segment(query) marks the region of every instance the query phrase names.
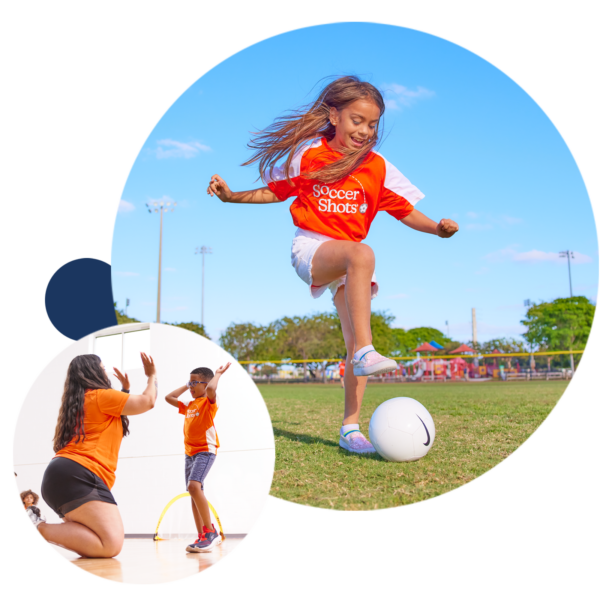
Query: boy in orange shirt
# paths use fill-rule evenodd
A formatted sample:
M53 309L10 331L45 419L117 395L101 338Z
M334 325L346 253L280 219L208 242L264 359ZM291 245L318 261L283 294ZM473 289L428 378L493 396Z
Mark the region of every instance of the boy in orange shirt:
M185 549L189 552L209 552L223 540L211 522L209 506L203 490L203 483L216 458L216 449L220 446L214 423L214 419L219 406L216 390L220 377L229 367L231 362L217 369L215 373L209 368L197 368L190 373L190 381L185 385L168 394L164 399L171 405L179 409L179 413L185 415L184 430L186 487L192 499L192 510L198 533L198 539ZM189 388L193 400L187 405L177 399Z

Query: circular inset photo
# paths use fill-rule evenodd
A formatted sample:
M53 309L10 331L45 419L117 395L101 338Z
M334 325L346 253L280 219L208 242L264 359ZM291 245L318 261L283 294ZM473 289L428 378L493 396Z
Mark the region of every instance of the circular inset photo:
M154 323L133 323L103 329L69 344L52 357L35 377L23 399L16 418L12 442L14 470L19 473L18 487L39 495L36 519L32 518L28 528L38 530L45 541L61 543L62 521L76 520L89 526L100 518L118 532L120 518L124 535L195 538L204 526L216 528L218 534L276 533L271 523L269 494L275 461L275 443L269 414L262 396L246 370L220 346L202 336L182 328Z

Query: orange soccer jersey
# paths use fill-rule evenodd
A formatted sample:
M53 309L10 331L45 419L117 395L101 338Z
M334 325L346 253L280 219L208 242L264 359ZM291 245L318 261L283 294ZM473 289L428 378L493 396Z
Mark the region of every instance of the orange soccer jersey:
M207 396L193 399L187 406L183 402L178 402L179 413L185 415L184 430L184 436L185 452L188 456L192 456L200 452L210 452L214 454L219 446L219 442L214 423L214 419L218 409L218 396L215 402L211 404Z
M418 201L424 196L405 176L382 156L375 152L370 152L359 167L342 180L331 184L322 184L317 180L304 177L306 173L316 170L341 158L342 154L332 149L323 138L300 149L295 155L290 166L291 185L286 181L282 167L274 167L272 175L266 174L266 182L280 201L297 196L290 208L294 224L302 229L320 233L335 239L359 242L366 238L373 219L379 211L385 211L399 220L409 215Z
M106 484L110 490L114 485L119 451L123 435L121 413L129 397L127 393L111 389L89 389L85 391L84 402L84 424L85 440L77 442L75 438L57 452L56 456L70 459L80 464L101 478Z

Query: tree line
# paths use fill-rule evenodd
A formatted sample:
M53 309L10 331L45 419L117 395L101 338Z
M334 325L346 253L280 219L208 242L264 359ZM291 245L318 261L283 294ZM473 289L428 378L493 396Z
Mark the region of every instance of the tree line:
M577 296L568 298L559 298L550 302L541 302L530 307L521 323L527 327L527 331L523 335L529 346L538 351L584 350L590 334L595 311L595 305L591 303L589 299L583 296ZM563 355L555 359L561 366L567 366L568 357ZM553 359L548 356L547 363L549 368ZM575 363L579 362L581 354L575 357Z
M317 359L344 359L346 354L340 321L336 312L321 312L306 316L283 317L265 325L251 323L231 323L220 335L219 344L238 361L266 361L287 360L291 362L315 360L304 364L305 374L309 371L314 375L320 364ZM475 349L477 353L489 354L496 350L502 353L520 353L536 351L558 351L583 350L590 333L595 310L595 306L586 297L578 296L531 304L521 322L526 328L523 339L499 338L476 344L468 340L464 342ZM438 329L430 327L421 327L406 329L393 327L394 316L385 311L378 311L371 314L371 326L374 345L381 354L392 357L414 355L414 349L423 343L435 341L443 347L435 352L431 356L448 354L463 342L453 340ZM203 326L194 322L172 324L184 328L210 339ZM118 323L139 322L115 308ZM555 365L568 366L568 356L547 359L548 369L552 360Z

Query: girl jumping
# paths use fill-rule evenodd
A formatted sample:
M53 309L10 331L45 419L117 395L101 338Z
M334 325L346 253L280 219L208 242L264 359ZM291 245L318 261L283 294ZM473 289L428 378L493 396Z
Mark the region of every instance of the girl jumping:
M257 163L262 181L268 185L255 190L234 193L218 174L211 178L207 193L229 203L269 204L296 197L290 208L294 223L298 228L292 244L292 264L300 278L308 285L312 298L318 298L329 287L340 319L347 352L345 378L345 411L340 434L340 446L350 452L367 453L376 451L359 429L359 415L368 376L397 370L396 362L379 354L373 347L370 324L371 300L379 293L375 273L375 257L371 248L362 242L367 236L371 223L379 211L385 211L412 229L446 238L459 231L457 224L448 218L436 223L413 207L424 196L407 178L374 149L378 141L380 120L385 108L382 94L372 85L350 75L338 79L325 87L313 105L281 117L251 140L249 147L256 151L243 166ZM276 164L285 158L281 167Z

